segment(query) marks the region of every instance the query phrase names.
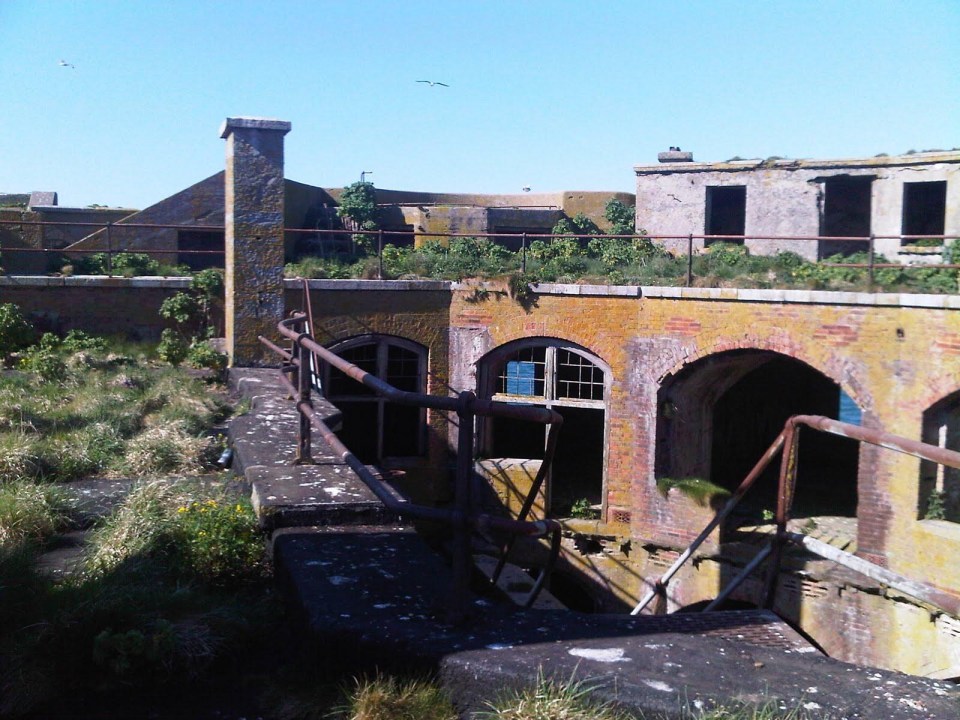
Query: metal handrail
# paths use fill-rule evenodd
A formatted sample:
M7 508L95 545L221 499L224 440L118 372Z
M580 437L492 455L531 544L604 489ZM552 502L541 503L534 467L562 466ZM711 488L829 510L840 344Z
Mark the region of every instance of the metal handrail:
M798 441L798 434L801 426L899 452L960 470L960 453L882 431L850 424L822 416L796 415L788 419L784 428L725 505L631 611L631 615L638 615L658 595L664 593L667 584L713 531L732 511L778 453L783 452L779 478L775 536L704 610L712 610L727 597L769 556L773 557L763 604L772 608L784 543L789 542L873 579L949 614L960 617L960 597L924 583L914 581L860 557L800 534L788 532L787 528L796 480Z
M280 370L281 382L294 398L301 420L298 430L297 462L310 462L310 428L315 428L334 451L348 465L387 508L400 514L450 524L454 531L454 555L453 621L462 622L467 618L467 597L472 567L470 536L472 531L501 531L513 538L519 536L550 537L550 549L547 560L526 602L528 607L535 601L550 575L559 555L562 525L556 520L527 521L525 512L516 520L477 511L471 494L474 450L474 417L479 416L506 417L537 422L550 426L547 454L528 497L529 505L549 471L562 417L553 410L532 406L519 406L478 398L471 392L462 392L455 398L400 390L342 358L314 341L310 334L297 329L308 326L310 320L306 314L298 313L278 324L279 333L292 341L292 349L287 351L262 336L258 339L287 362ZM314 409L310 396L316 359L322 360L391 402L458 413L459 430L454 508L440 508L418 504L399 497L343 444ZM503 546L499 568L504 564L512 543ZM296 376L293 382L287 376L288 372Z

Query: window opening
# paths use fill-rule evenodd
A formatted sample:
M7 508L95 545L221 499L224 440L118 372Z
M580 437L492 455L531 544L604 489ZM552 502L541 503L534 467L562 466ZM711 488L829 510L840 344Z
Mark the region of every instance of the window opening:
M551 408L563 416L564 423L547 490L550 513L556 516L568 516L575 502L586 500L590 505L599 507L603 500L604 451L605 445L605 405L607 373L596 358L568 346L544 343L531 345L493 356L484 368L485 376L492 380L492 397L498 400L536 404ZM484 427L484 454L489 458L544 459L547 430L541 425L505 418L488 418Z
M824 179L824 196L821 223L821 237L859 237L868 238L871 233L871 200L873 176L841 176ZM821 241L821 258L836 254L849 254L867 250L867 242L853 241Z
M922 182L904 183L902 227L902 234L915 236L922 235L943 235L945 231L946 197L947 181L933 181L931 182ZM917 243L922 238L912 238L902 240L904 245ZM938 244L943 243L938 239Z
M952 522L960 522L960 469L946 467L929 461L921 461L920 480L919 515L920 519L945 520ZM960 391L931 406L923 415L921 440L925 443L960 452Z
M423 454L425 409L392 403L380 397L372 390L348 377L336 368L324 365L324 386L327 398L342 412L342 430L337 434L347 447L364 463L374 463L387 458L419 456ZM398 338L375 337L367 336L331 348L337 355L401 390L424 393L426 352L424 348Z
M705 231L707 235L719 235L742 236L745 232L746 186L711 186L706 188L706 226ZM707 238L706 245L721 241L726 242L743 243L743 239L718 240Z

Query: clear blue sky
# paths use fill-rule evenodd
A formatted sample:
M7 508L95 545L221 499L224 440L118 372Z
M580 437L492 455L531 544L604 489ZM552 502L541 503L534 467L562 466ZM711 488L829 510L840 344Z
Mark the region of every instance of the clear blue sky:
M703 161L769 156L837 158L960 146L960 0L569 1L398 1L334 0L294 2L174 0L80 1L0 0L0 192L59 191L61 204L144 207L223 168L224 146L217 131L225 116L273 117L293 122L286 144L286 175L321 187L354 183L365 169L378 187L429 191L514 193L526 185L535 190L633 190L632 165L655 162L657 152L677 144ZM449 88L417 84L419 79L442 80Z

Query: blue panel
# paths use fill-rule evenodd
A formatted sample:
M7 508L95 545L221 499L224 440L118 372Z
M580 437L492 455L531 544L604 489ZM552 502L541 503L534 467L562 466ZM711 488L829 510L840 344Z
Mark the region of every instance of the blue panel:
M509 361L506 365L506 393L513 395L531 396L535 395L535 363L528 361Z
M840 390L839 415L838 420L855 425L861 425L862 417L862 413L860 409L856 404L853 399L842 390Z

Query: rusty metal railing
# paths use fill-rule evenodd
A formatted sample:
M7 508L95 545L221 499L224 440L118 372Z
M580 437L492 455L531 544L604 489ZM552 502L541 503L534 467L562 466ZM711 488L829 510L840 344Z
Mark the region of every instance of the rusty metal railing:
M287 350L261 336L258 340L284 360L280 373L281 381L295 401L300 418L297 437L297 462L310 463L311 430L315 429L329 446L342 458L388 509L404 516L446 523L453 528L453 567L452 620L459 623L466 620L470 581L472 572L471 539L473 531L498 531L509 536L550 537L550 550L547 560L526 601L529 608L547 583L560 551L561 525L555 520L527 521L527 513L549 470L563 418L553 410L532 406L519 406L477 398L473 392L463 391L456 398L400 390L331 352L315 341L307 330L311 324L306 314L298 313L278 324L279 333L292 342L291 350ZM454 501L452 509L417 504L401 498L349 450L325 423L313 406L311 395L318 360L333 366L350 378L369 388L381 397L394 403L456 413L458 420L458 436ZM472 494L473 464L475 442L474 421L477 416L506 417L549 425L547 452L520 516L515 520L479 511ZM494 584L507 558L512 542L503 546Z
M724 506L690 545L655 583L631 611L632 616L643 611L656 596L664 594L668 583L707 538L739 503L776 456L782 452L774 536L704 610L713 610L725 600L770 556L771 563L761 604L770 609L773 605L784 546L789 543L799 546L810 552L840 564L915 599L960 618L960 597L926 584L914 581L864 559L804 535L786 531L795 491L800 427L805 426L818 431L840 436L906 454L953 468L960 468L960 453L877 430L865 428L820 416L798 415L789 418L783 429Z

